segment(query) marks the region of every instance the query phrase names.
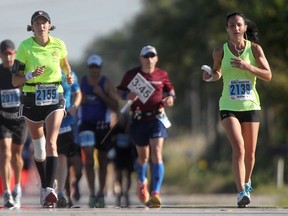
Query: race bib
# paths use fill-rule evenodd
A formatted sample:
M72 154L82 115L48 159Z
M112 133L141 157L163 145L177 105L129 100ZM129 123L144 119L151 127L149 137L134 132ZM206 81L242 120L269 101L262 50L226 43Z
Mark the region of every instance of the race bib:
M130 139L128 134L120 133L116 135L116 143L117 147L122 148L127 148L129 145Z
M58 104L59 102L58 85L54 84L38 84L40 85L36 85L35 100L35 104L38 106L42 106Z
M90 147L95 145L95 140L96 142L95 138L94 133L93 131L84 131L79 133L79 138L80 146L82 147L86 147L90 146Z
M6 108L15 107L19 107L20 105L20 89L7 89L5 90L1 90L1 101L2 107Z
M64 127L60 127L59 134L59 135L65 133L72 131L72 127L70 126L66 126Z
M252 90L252 84L250 80L232 80L231 82L230 80L229 87L230 99L233 100L249 100L253 99Z
M136 74L136 75L131 81L128 86L127 86L130 91L135 92L138 96L138 98L143 104L148 100L155 90L155 88L139 73Z

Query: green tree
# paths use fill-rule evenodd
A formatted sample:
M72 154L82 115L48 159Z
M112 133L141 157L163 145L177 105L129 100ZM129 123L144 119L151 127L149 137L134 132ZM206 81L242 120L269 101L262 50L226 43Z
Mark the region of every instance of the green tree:
M194 134L205 134L208 143L213 143L213 153L217 152L218 157L214 155L214 159L220 160L222 154L220 149L228 149L222 148L225 139L216 129L219 121L218 112L218 101L221 93L222 81L208 84L202 81L200 66L204 64L212 65L212 52L215 47L219 46L228 40L225 25L226 14L233 11L240 11L256 23L260 33L260 44L264 50L273 72L273 79L269 84L258 79L258 90L260 94L263 112L259 142L261 146L260 158L264 160L259 167L267 170L267 166L272 170L271 166L265 158L268 154L271 146L288 142L287 128L288 124L288 102L287 98L288 92L288 79L286 74L288 49L287 37L288 33L287 23L288 19L288 5L286 0L215 0L211 1L195 0L143 0L144 9L137 17L129 22L125 28L114 32L106 37L96 40L87 53L101 53L105 60L105 73L114 78L115 84L119 83L120 79L125 71L139 64L138 58L141 47L148 44L155 46L159 53L159 67L167 70L176 87L177 99L173 112L168 111L173 123L178 126L171 129L173 135L184 131L188 131ZM79 64L79 72L84 66Z

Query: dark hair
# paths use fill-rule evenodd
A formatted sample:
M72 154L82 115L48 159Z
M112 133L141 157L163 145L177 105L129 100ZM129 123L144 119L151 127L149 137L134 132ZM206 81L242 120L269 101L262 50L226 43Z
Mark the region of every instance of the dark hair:
M32 31L32 26L31 25L27 25L27 31ZM57 28L55 26L51 26L49 30L50 31L52 31Z
M237 12L233 12L228 14L227 13L226 20L226 27L228 27L228 22L230 18L235 16L239 16L243 18L244 22L247 26L247 28L244 37L246 37L244 38L253 42L255 42L259 40L258 36L258 32L259 32L257 27L255 23L249 19L246 18L243 13Z

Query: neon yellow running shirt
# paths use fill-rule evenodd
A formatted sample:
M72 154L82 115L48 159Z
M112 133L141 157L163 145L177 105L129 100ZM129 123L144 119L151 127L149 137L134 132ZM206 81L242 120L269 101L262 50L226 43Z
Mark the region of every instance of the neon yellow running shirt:
M67 52L66 47L63 41L55 37L49 36L49 43L44 47L40 45L34 41L33 36L21 42L17 50L16 59L21 62L25 64L24 74L34 71L38 66L44 66L45 64L45 69L44 73L40 76L34 78L26 82L31 84L36 83L51 83L60 82L61 84L62 78L60 63L60 60L67 56ZM35 86L24 85L23 92L35 92ZM63 92L63 88L60 84L58 87L58 92Z
M260 102L258 94L256 90L256 81L257 77L248 71L245 71L231 66L231 58L238 58L228 49L228 42L223 45L224 54L221 67L223 82L224 87L223 88L221 97L219 103L220 110L242 111L261 110ZM252 65L256 66L256 62L253 54L250 41L246 40L246 45L244 50L240 57L242 59L246 62Z

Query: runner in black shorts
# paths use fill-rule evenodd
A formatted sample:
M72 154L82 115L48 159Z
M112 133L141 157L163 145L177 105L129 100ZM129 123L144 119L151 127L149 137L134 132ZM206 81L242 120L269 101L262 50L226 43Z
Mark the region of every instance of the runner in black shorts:
M21 182L21 173L23 166L22 153L23 145L26 139L27 133L27 129L23 120L18 118L18 114L20 102L20 89L12 86L12 75L11 70L16 54L14 43L10 40L3 40L0 45L0 55L2 62L0 66L0 99L1 97L0 104L0 171L4 189L4 194L3 198L4 202L4 208L20 208L21 188L20 184ZM14 171L15 182L13 191L10 190L11 176L11 163Z
M20 116L24 117L26 125L28 126L34 148L34 157L37 169L40 176L41 184L41 191L40 204L44 207L53 207L57 200L57 195L53 187L56 171L58 158L57 147L56 143L63 116L66 114L65 107L65 100L63 95L62 78L62 71L65 75L66 81L69 85L73 83L73 77L67 56L68 55L66 47L63 41L48 34L56 27L51 25L51 19L47 12L43 11L36 11L31 18L31 24L27 26L27 31L32 31L34 35L21 42L17 50L16 58L12 70L13 74L12 83L15 86L23 86L22 91L23 92L20 110ZM45 135L44 132L44 122L45 124Z
M221 120L225 120L224 119L229 117L233 117L237 118L240 123L247 122L260 122L260 112L259 110L245 111L237 111L221 110L220 113Z
M222 125L225 130L231 144L232 150L232 171L237 189L237 206L242 208L247 206L251 201L251 195L252 187L251 178L255 163L255 155L260 124L259 117L259 113L261 109L260 100L256 87L257 80L271 81L272 77L272 73L269 65L261 46L257 43L258 39L258 30L254 22L248 19L241 12L233 12L226 15L226 26L225 33L228 33L228 41L217 47L213 51L213 69L209 68L209 66L201 67L203 71L202 79L206 81L216 81L222 78L223 84L223 88L221 97L219 101L219 107Z
M110 79L106 76L101 74L103 63L102 57L98 55L90 55L87 61L88 74L82 77L80 86L83 97L80 110L80 115L79 138L81 147L85 155L85 166L89 189L89 194L90 194L88 206L92 208L105 208L104 194L104 190L106 182L107 168L108 163L107 152L111 146L107 145L101 145L101 141L110 129L111 120L112 118L111 114L118 111L118 100L115 89ZM95 147L97 150L97 156L99 167L99 189L96 195L95 181L94 154Z

